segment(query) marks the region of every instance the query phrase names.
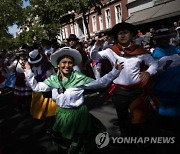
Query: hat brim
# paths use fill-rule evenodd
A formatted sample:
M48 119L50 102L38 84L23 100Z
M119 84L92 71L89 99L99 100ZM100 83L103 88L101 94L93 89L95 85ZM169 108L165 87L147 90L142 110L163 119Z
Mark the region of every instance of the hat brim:
M17 56L24 55L29 55L27 53L19 52L21 53L16 53Z
M124 30L128 30L132 33L134 34L132 35L136 35L137 34L137 30L136 26L133 25L129 23L125 22L122 22L117 24L111 29L111 33L114 37L115 36L117 35L119 31Z
M67 41L74 40L78 41L80 39L78 38L68 38L66 39Z
M28 62L31 64L35 64L41 61L42 59L42 55L39 56L41 57L37 60L33 61L31 61L29 57L28 59Z
M82 60L82 56L81 56L80 52L75 49L73 49L69 47L64 47L62 48L61 48L55 51L50 57L50 61L53 66L56 67L58 66L57 61L60 57L65 56L71 56L74 60L74 65L76 65L80 64Z
M20 49L19 52L16 53L16 55L27 55L27 53L25 49Z
M175 31L176 30L180 30L180 26L176 27Z
M168 38L175 37L176 35L176 33L170 33L172 34L163 35L159 35L155 36L157 35L153 36L153 39L155 39Z

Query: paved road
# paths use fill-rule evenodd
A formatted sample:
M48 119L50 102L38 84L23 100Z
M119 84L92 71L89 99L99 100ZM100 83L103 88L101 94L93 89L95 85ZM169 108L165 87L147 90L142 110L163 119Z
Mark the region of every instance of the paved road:
M2 150L4 152L1 154L56 154L55 150L51 143L51 136L46 134L45 125L45 120L36 120L31 117L26 111L22 112L14 110L12 103L12 93L7 94L9 95L0 96L0 154ZM92 94L90 95L86 95L86 103L91 114L92 114L96 117L106 126L108 133L112 136L116 137L120 136L119 128L115 125L117 121L117 117L116 114L115 109L111 100L102 103L102 99L101 95ZM107 154L111 153L112 154L157 154L155 153L169 154L167 148L164 146L152 148L152 146L146 147L146 150L138 149L137 146L131 145L123 146L119 144L109 144L108 146L102 149L99 149L92 154L98 153Z

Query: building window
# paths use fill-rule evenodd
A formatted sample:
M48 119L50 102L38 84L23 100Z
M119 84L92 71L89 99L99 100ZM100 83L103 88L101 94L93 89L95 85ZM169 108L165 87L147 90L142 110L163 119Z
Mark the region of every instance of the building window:
M74 34L74 27L72 23L70 26L70 33L73 34Z
M100 30L103 30L103 19L102 14L100 17L99 15L99 20Z
M122 11L120 3L119 5L115 6L115 14L116 24L122 22Z
M92 24L93 32L96 32L97 30L96 17L97 16L93 16L92 19Z
M62 38L65 39L66 39L65 35L65 31L66 30L62 29Z
M75 34L76 35L78 35L78 26L76 22L74 26Z
M68 32L68 30L66 26L65 29L65 37L68 38L69 37Z
M106 9L108 10L105 10L105 14L106 24L106 28L111 28L111 20L110 9Z

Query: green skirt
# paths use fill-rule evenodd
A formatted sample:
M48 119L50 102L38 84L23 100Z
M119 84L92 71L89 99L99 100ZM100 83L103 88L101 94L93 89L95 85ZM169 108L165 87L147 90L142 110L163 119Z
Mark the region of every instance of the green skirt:
M53 127L53 142L54 144L57 148L59 152L64 151L65 151L69 154L86 154L88 153L95 148L96 148L95 139L96 135L102 132L106 131L106 129L101 122L89 113L87 108L86 105L82 105L76 108L70 108L70 109L58 107L55 114L55 123Z

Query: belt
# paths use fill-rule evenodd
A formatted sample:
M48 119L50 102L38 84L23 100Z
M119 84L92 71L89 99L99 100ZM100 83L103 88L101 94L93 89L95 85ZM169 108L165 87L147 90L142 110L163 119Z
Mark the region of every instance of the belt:
M119 88L125 90L132 90L138 88L142 87L141 86L141 82L138 82L138 83L131 85L127 86L123 85L115 84L114 83L109 86L107 90L107 98L106 96L107 100L111 95L115 89L115 88Z
M141 87L141 82L138 82L138 83L131 85L126 86L124 85L115 84L115 87L125 90L131 90Z

